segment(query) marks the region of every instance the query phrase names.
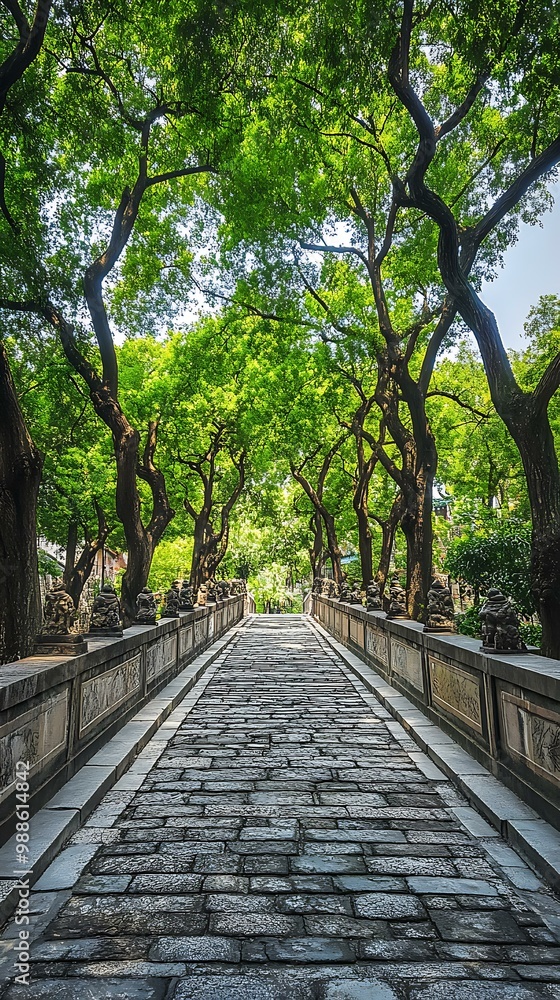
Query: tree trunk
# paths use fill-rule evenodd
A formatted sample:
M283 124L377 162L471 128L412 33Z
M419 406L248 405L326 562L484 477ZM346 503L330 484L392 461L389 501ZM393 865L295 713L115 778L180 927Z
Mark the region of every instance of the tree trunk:
M97 554L104 546L109 532L104 513L96 501L95 505L98 521L98 530L95 538L86 537L84 541L84 547L77 562L75 556L77 541L77 525L74 521L69 524L68 540L64 578L66 589L72 598L75 606L77 608L85 585L90 577L94 567Z
M127 545L127 568L122 579L121 602L124 623L127 627L133 622L136 615L136 599L140 591L146 586L150 570L153 553L155 547L141 520L140 501L136 481L140 435L128 422L121 411L121 429L118 437L113 433L114 448L117 469L116 504L117 515L122 523Z
M407 609L411 619L424 622L428 592L432 579L433 537L432 511L433 495L433 484L437 460L437 454L434 439L428 434L422 443L415 442L413 468L403 468L403 495L405 507L401 523L407 545Z
M560 476L556 451L548 414L548 403L557 383L553 362L535 390L531 393L524 392L516 382L501 339L494 314L481 301L453 261L447 241L440 236L438 260L444 281L456 298L458 311L475 335L483 360L493 403L499 416L505 423L519 451L525 472L532 520L531 581L543 630L542 649L544 655L560 659Z
M513 420L510 414L505 414L507 424L519 450L525 471L532 518L531 584L542 626L542 652L546 655L560 660L560 476L552 431L546 410L535 411L532 407L530 412Z
M36 514L37 496L41 478L43 457L32 441L26 426L12 378L4 345L0 343L0 410L2 417L0 424L0 663L11 662L26 656L32 652L34 638L40 625L41 607L37 556Z
M76 561L76 554L78 538L78 523L71 519L68 525L66 550L65 559L65 567L63 576L63 580L67 591L70 584Z
M367 500L364 499L361 504L354 504L358 522L358 536L362 578L362 582L365 588L373 578L372 534L367 509Z
M326 531L328 552L332 567L333 577L337 585L340 585L343 579L343 574L341 564L342 553L339 546L336 531L334 516L327 512L326 508L322 507L321 512Z
M390 512L388 518L384 520L378 519L377 523L380 525L382 532L382 543L380 556L377 571L375 578L379 586L381 596L383 595L386 585L389 572L394 541L396 531L402 516L402 498L399 494L395 499Z
M382 523L382 543L380 556L376 576L376 580L379 586L380 594L382 596L384 592L389 572L394 540L396 525L391 524L388 520Z
M310 561L313 579L322 575L326 556L324 546L323 527L323 523L319 513L316 509L310 519L310 529L313 535L313 543L309 550Z

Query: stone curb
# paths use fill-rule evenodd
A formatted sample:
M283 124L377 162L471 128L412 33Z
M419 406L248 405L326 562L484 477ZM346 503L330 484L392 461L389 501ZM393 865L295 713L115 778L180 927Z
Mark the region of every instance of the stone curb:
M425 716L420 710L355 654L335 639L314 619L309 616L307 620L310 627L320 635L341 658L349 669L375 697L440 770L442 781L445 777L452 781L491 826L469 809L453 809L460 821L479 836L494 837L497 832L525 855L556 890L560 890L560 832L542 819L526 804ZM437 780L434 765L426 777ZM423 771L422 763L417 762Z
M16 874L16 833L0 849L0 924L6 922L12 914L19 898L17 879L31 872L30 881L31 886L41 877L67 839L79 829L107 792L124 774L141 751L162 727L164 734L157 739L162 751L167 741L174 735L183 718L195 705L202 692L196 698L188 700L187 710L175 719L171 716L188 693L231 642L243 626L245 618L195 659L147 704L52 797L29 821L29 853L25 870Z

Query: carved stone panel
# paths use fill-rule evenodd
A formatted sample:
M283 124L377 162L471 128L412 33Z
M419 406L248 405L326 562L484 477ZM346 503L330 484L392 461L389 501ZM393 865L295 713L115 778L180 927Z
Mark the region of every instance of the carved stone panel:
M389 661L388 638L386 634L369 626L366 629L366 649L369 654L383 665L387 670L389 667Z
M429 657L429 671L432 699L433 703L448 713L456 717L482 735L483 729L483 712L481 703L480 684L478 677L462 669L435 658Z
M501 690L501 711L507 751L514 757L520 758L533 771L560 786L560 715L542 707Z
M340 611L335 611L334 614L333 632L336 637L340 639L342 632L342 623L343 617Z
M149 648L147 652L146 669L146 678L148 684L176 662L177 654L177 635L173 634L164 638Z
M195 646L197 646L203 642L206 638L207 623L207 619L203 618L195 621L194 630L194 634Z
M139 654L129 660L89 680L82 684L80 700L80 717L79 736L82 737L102 720L113 713L139 690L141 685L141 655Z
M391 639L391 672L422 693L424 692L424 684L421 660L421 655L419 651L394 639Z
M364 623L352 617L350 617L350 623L349 628L351 640L362 648L364 648Z
M38 771L65 748L68 734L68 688L59 693L51 696L43 702L0 728L0 802L11 792L15 779L15 769L18 761L27 761L30 765L30 776Z
M179 636L179 649L180 657L184 655L193 647L193 630L192 625L181 629Z
M207 634L208 638L212 638L214 634L215 620L215 613L211 613L208 618L208 630Z

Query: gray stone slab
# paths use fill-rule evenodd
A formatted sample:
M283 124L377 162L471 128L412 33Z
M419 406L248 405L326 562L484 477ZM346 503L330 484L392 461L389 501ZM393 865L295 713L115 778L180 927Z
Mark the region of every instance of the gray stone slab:
M222 975L202 975L192 974L179 983L173 996L173 1000L224 1000L309 1000L309 988L307 984L295 982L291 977L268 975L264 977L248 974L238 976Z
M409 877L406 881L411 892L422 894L439 895L470 895L491 897L498 895L496 888L487 882L482 880L462 878Z
M452 981L441 981L427 986L417 986L412 988L409 994L409 1000L542 1000L548 998L556 1000L559 994L550 992L545 988L521 983L471 982L459 983Z
M150 979L143 981L139 979L93 977L87 980L81 977L74 979L52 979L36 980L28 986L17 984L11 985L3 995L3 1000L75 1000L163 1000L167 987L166 981Z
M411 895L397 893L391 894L377 892L360 894L354 899L354 907L356 914L360 917L381 920L426 919L426 912L420 900Z
M343 979L325 984L320 1000L399 1000L399 996L390 985L374 978L368 978L365 980L359 981L348 979Z
M345 874L357 874L366 872L364 861L359 856L353 855L329 857L310 855L302 855L290 859L290 870L295 873L308 874L320 873Z
M495 778L487 774L483 776L471 774L462 776L459 781L459 785L466 795L492 824L504 834L508 831L506 825L508 821L517 819L526 820L538 819L537 814L511 791Z
M473 836L484 838L499 837L498 831L492 827L471 807L452 807L450 811L467 829Z
M513 819L507 823L508 836L514 846L518 846L529 858L535 862L556 889L560 889L560 833L543 820L523 820Z
M154 961L171 961L194 962L204 961L239 962L241 955L240 944L231 938L215 936L202 935L190 937L160 937L152 947L149 954L150 959Z
M520 928L509 912L500 911L459 913L455 911L446 911L440 912L432 911L432 919L436 925L439 933L444 941L492 943L519 943L527 942L527 935L524 929Z
M265 946L267 958L271 961L306 964L311 963L354 962L355 958L355 953L345 941L336 941L329 937L306 936L302 938L288 938L284 940L267 942Z
M100 845L94 844L83 844L66 847L54 860L34 885L35 891L57 891L72 888L87 865L97 852Z
M35 875L42 873L51 862L65 840L78 829L80 818L79 810L75 809L50 810L44 807L30 819L29 842L29 853L21 855L26 862L21 867L25 870L33 869ZM16 834L0 849L0 878L13 877L14 869L19 869L16 839Z
M111 766L101 766L85 765L48 801L48 809L71 809L76 808L80 810L82 819L97 806L104 794L112 785L115 775L115 768Z

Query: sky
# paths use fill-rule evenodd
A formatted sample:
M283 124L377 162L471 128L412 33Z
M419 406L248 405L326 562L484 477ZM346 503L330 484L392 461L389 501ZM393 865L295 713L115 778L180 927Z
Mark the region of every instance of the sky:
M483 301L494 311L505 347L517 349L527 345L523 335L523 325L532 305L536 305L540 296L546 294L560 295L560 182L552 188L555 198L554 208L542 217L542 228L521 223L518 242L508 250L504 259L504 266L494 281L483 285L482 293Z

